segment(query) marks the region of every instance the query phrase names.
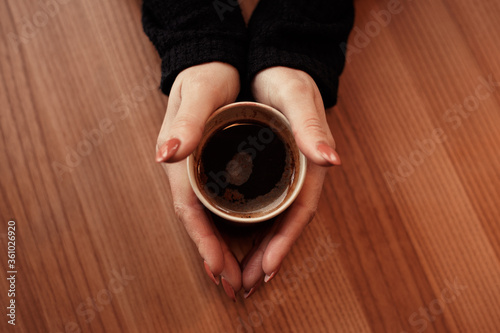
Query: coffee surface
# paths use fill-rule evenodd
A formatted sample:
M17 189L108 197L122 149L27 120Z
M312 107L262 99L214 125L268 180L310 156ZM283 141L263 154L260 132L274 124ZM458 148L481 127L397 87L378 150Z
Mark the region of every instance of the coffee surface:
M220 208L226 211L239 212L246 212L270 209L273 203L278 205L280 197L285 197L293 178L293 164L289 146L278 133L273 132L271 128L266 125L252 120L235 123L227 126L215 132L207 141L202 151L199 166L200 183L204 186L205 194Z

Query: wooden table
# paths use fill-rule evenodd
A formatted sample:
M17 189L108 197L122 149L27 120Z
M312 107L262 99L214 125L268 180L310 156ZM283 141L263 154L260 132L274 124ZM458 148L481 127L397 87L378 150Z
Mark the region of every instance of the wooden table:
M358 0L355 28L350 38L347 67L341 79L338 105L327 115L344 165L329 171L317 215L287 257L278 276L246 301L239 295L235 304L207 278L196 249L181 225L175 220L166 176L154 160L155 144L168 99L158 91L159 58L140 27L140 1L9 0L0 2L0 123L0 172L1 260L0 299L3 310L0 332L472 332L498 332L500 328L500 183L500 112L500 38L498 1L432 0ZM15 298L8 297L8 223L12 218L16 227ZM6 308L15 299L16 329L7 323ZM256 1L244 0L247 17Z

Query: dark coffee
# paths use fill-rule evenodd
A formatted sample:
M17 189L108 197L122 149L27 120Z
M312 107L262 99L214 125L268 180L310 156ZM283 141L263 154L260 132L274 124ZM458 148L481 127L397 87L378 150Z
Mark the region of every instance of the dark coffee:
M271 204L279 205L281 197L285 197L293 180L295 169L289 144L283 139L279 133L274 131L268 126L254 120L245 120L222 127L215 132L206 142L199 160L198 169L199 182L203 186L205 194L218 208L228 212L234 212L241 213L272 209Z

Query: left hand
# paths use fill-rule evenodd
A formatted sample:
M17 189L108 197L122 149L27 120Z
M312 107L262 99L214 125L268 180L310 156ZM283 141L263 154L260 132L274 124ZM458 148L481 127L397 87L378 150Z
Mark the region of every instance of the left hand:
M157 140L157 162L161 162L168 176L173 201L173 205L177 218L184 226L188 234L196 245L203 260L204 269L211 280L217 284L220 275L224 290L231 299L235 300L235 294L241 287L241 272L239 264L215 226L206 210L196 196L190 185L187 173L187 163L185 159L198 145L203 133L205 122L216 109L235 100L240 90L240 81L237 69L227 63L215 62L210 62L187 68L178 74L171 89L164 121Z
M252 81L252 89L253 95L257 101L271 106L279 110L286 116L290 123L299 148L308 160L306 179L299 195L289 208L277 218L275 223L244 262L242 277L243 288L246 290L245 297L249 297L256 289L263 278L267 282L276 275L284 259L303 230L313 218L318 204L326 171L325 166L340 165L340 158L334 149L335 144L327 122L321 94L314 80L305 72L285 67L278 66L266 69L258 73Z

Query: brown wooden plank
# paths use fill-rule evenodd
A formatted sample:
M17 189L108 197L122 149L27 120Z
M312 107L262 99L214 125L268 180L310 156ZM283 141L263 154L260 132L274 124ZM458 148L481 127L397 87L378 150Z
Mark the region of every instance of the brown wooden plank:
M6 1L0 3L0 147L3 155L0 159L0 240L2 251L7 249L7 221L15 219L17 230L16 332L29 332L495 332L500 325L500 295L499 158L500 87L480 88L484 98L472 98L484 80L500 81L498 20L500 5L497 1L402 0L388 23L363 40L358 33L377 28L374 13L389 9L389 1L369 0L357 1L356 29L349 38L354 48L341 80L338 105L327 116L344 164L329 171L317 215L287 257L277 277L246 301L239 295L236 305L208 280L194 245L174 215L166 176L154 160L154 148L168 99L157 90L160 61L141 28L139 1L84 2L71 0L62 2ZM241 259L252 238L241 231L234 238L234 250ZM2 306L8 306L8 281L2 277L0 284ZM242 7L248 19L257 0L243 0ZM400 174L401 158L416 163L405 175ZM0 328L3 333L13 331L4 314ZM4 251L0 269L7 272L7 255ZM70 167L54 170L54 162ZM436 129L445 140L436 143ZM428 154L418 152L426 141ZM388 181L389 173L399 180ZM15 34L22 42L12 41Z

